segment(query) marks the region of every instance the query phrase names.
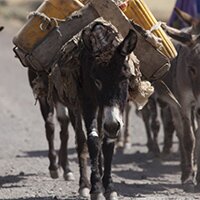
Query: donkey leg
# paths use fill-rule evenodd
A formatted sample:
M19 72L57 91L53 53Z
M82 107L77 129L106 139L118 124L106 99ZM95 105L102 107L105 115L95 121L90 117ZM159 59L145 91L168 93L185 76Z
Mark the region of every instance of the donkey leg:
M161 108L161 118L163 123L164 135L164 139L163 154L166 155L170 153L172 146L173 136L174 128L175 130L174 125L172 119L171 113L169 107L166 106Z
M194 153L194 141L195 143L194 134L191 126L191 122L189 118L185 118L183 119L184 129L184 139L183 137L184 142L184 146L186 154L187 160L186 166L184 171L183 171L185 178L184 184L185 183L190 185L188 186L194 187ZM185 189L189 189L191 188L187 188Z
M158 119L157 109L156 100L154 98L150 98L149 107L150 105L151 119L151 129L153 133L153 154L154 152L155 156L159 156L160 152L159 146L158 143L158 135L160 127L160 123Z
M54 146L54 128L55 130L53 119L54 110L53 105L49 105L46 98L40 98L39 100L40 108L43 118L45 122L46 137L48 142L49 150L48 155L50 163L49 167L50 175L53 178L58 178L59 175L58 170L58 166L56 161L56 157L57 155Z
M87 160L88 156L87 143L86 139L82 126L81 116L78 114L79 112L69 109L69 114L72 125L75 131L76 137L76 142L77 146L76 149L78 154L79 168L80 173L79 186L79 192L80 196L85 197L89 197L90 185L88 178L87 171Z
M190 134L191 130L189 129L191 128L189 124L188 126L188 118L182 116L180 112L172 108L171 110L170 108L173 117L173 121L177 134L179 140L179 144L181 156L181 180L185 190L193 190L193 156L192 156L194 148L194 144L193 142L194 138L192 138L192 134Z
M115 192L114 187L111 174L111 168L113 155L114 147L115 144L113 140L113 142L110 142L108 138L105 137L103 141L103 147L102 145L104 160L104 173L102 181L103 181L103 185L105 189L105 194L106 200L117 200L118 198L116 191Z
M199 106L196 106L196 108L194 107L191 108L191 117L192 129L194 133L195 139L194 157L194 166L195 166L199 167L197 165L198 159L198 157L199 153L198 155L199 149L198 151L199 146L198 148L199 144L199 133L200 129L199 131L200 123L200 111Z
M126 105L125 110L124 114L125 112L124 121L125 121L124 125L124 129L125 130L121 131L120 132L117 139L117 147L121 148L126 147L124 148L130 149L131 145L131 140L129 130L129 114L131 109L131 105L129 102Z
M144 124L147 136L147 147L149 152L153 152L153 141L151 133L150 122L150 111L148 107L148 102L141 111L142 115L142 117Z
M186 173L187 165L187 158L185 150L184 143L183 130L180 126L176 126L176 123L174 122L175 127L177 135L179 142L180 158L181 174L181 180L182 184L183 184L187 183L188 173L187 171ZM179 129L176 128L178 127Z
M49 148L48 155L50 163L49 168L50 174L52 178L58 178L58 166L56 162L56 157L57 155L54 146L54 124L53 120L54 108L53 104L49 105L49 104L47 101L47 96L43 96L45 97L40 97L39 100L40 110L45 123L46 139L47 137L48 145ZM32 89L34 88L33 82L38 75L34 71L29 68L28 69L28 77L29 83ZM43 88L47 93L48 87L48 76L43 74L43 76L41 80L43 81L44 88Z
M199 157L200 153L200 108L198 108L196 112L197 123L198 127L196 131L196 146L195 150L197 169L196 179L197 185L197 189L200 190L200 155Z
M91 190L90 192L91 196L91 200L105 200L103 193L104 190L103 187L101 179L101 174L99 170L99 164L98 162L99 158L99 154L101 146L101 143L99 137L94 136L90 135L88 138L88 147L91 163L91 179L90 177L91 183Z
M69 118L66 114L65 108L64 105L59 102L56 102L55 108L56 106L57 119L60 125L61 130L60 131L60 141L61 139L59 154L59 160L58 162L59 164L62 168L64 172L63 176L65 180L70 181L74 180L75 179L73 174L70 169L69 165L68 156L68 147L69 131L68 133Z
M105 200L104 196L103 194L104 190L101 178L101 170L99 170L99 159L101 148L101 137L99 136L98 127L97 123L98 119L97 107L93 105L93 101L88 101L88 99L84 99L82 107L83 109L83 116L87 133L87 142L90 159L91 167L91 178L90 176L91 188L90 194L91 196L91 200Z
M184 135L184 145L186 153L187 159L187 164L186 173L188 173L188 180L190 180L193 184L194 172L194 156L195 140L194 129L193 131L192 123L191 106L186 106L185 109L186 109L184 113L183 111L184 116L183 114Z
M130 149L131 147L131 138L129 130L129 116L131 108L131 104L129 103L127 103L126 108L125 117L125 121L124 136L124 145L125 149Z

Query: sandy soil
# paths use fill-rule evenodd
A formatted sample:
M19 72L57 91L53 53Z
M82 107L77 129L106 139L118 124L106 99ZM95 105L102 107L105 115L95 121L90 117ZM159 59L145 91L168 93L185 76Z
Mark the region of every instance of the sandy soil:
M0 20L1 24L6 26L6 29L0 33L0 105L1 112L0 118L0 200L19 200L23 199L28 200L47 200L52 199L73 200L80 199L78 196L78 175L77 155L75 151L74 133L70 126L69 156L71 167L73 170L76 180L72 182L65 182L61 175L60 179L52 180L49 176L48 169L47 146L44 130L44 125L40 114L38 105L34 105L35 101L28 83L26 69L20 64L19 60L14 57L12 39L19 27L17 26L12 26ZM119 194L120 200L131 200L135 199L142 200L175 200L179 199L183 200L200 199L200 193L185 193L182 188L180 181L179 152L177 153L178 146L176 136L174 139L173 153L167 158L163 159L159 158L155 158L150 154L147 153L146 142L146 137L143 124L140 118L135 115L135 110L133 106L130 119L130 129L132 136L132 145L130 150L121 151L117 151L113 160L113 177L116 188ZM59 148L58 124L56 121L56 129L57 133L55 139L56 147ZM163 134L161 130L159 138L161 149Z

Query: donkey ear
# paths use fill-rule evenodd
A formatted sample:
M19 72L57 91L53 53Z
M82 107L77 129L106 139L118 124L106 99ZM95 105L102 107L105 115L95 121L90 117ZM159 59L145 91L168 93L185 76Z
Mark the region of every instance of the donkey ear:
M175 12L180 19L190 26L191 26L196 23L197 19L193 18L192 16L176 7L174 8Z
M91 49L92 48L91 45L90 35L91 33L89 28L87 28L83 30L81 34L81 37L84 44L88 49Z
M172 38L179 42L183 44L183 45L192 46L200 42L200 35L195 35L189 34L182 32L181 33L177 35L169 34Z
M172 33L168 32L169 36L173 38L175 40L184 44L188 44L192 43L193 38L191 34L185 33L186 32Z
M200 42L200 34L192 34L179 30L175 28L170 27L166 25L165 26L164 28L168 35L171 37L175 40L183 44L184 45L185 45L189 46L194 45Z
M125 56L130 54L135 48L137 43L137 35L135 31L131 29L130 28L129 32L122 42L120 44L118 48L120 52L120 54Z
M172 27L168 26L166 24L162 26L169 36L173 38L175 40L184 44L189 44L191 43L193 38L191 34L180 30Z

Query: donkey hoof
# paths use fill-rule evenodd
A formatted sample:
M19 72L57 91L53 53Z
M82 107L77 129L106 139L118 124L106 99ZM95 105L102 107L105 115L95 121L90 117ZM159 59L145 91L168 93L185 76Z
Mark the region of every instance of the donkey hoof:
M59 171L57 170L50 170L49 173L50 171L50 175L52 179L57 179L59 176Z
M186 181L183 183L183 190L186 192L193 192L191 193L195 192L195 184L194 183L191 179Z
M197 185L195 187L195 193L199 193L200 191L200 184L198 182Z
M114 192L105 193L106 200L118 200L118 197L117 192L113 191Z
M75 178L72 172L67 172L69 173L64 173L63 176L66 181L74 181L75 179Z
M91 194L90 197L91 200L106 200L103 194L104 193L93 193L95 194Z
M84 188L82 188L79 190L79 194L81 197L88 198L90 197L90 189L86 187Z

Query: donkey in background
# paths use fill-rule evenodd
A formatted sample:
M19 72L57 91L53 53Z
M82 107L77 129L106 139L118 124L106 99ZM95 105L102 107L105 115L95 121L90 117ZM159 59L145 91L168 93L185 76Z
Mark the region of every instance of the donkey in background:
M147 146L148 152L152 153L156 156L160 156L160 151L158 143L158 135L160 128L160 121L158 118L158 109L159 109L156 95L154 92L149 98L148 103L144 106L142 110L137 110L132 102L128 102L125 111L124 120L125 122L123 131L121 131L117 141L117 147L119 148L130 149L131 147L131 134L129 130L129 124L130 120L129 113L130 113L131 109L136 109L135 111L136 115L142 119L144 123L145 129L147 136ZM166 147L162 150L165 152L169 148L165 148L172 144L170 144L170 139L166 138L167 140L163 143L167 144L163 146ZM161 105L165 104L163 101ZM168 124L166 128L170 126Z
M176 10L180 17L190 25L190 27L180 31L169 27L165 27L167 32L171 37L175 39L174 43L178 53L178 56L172 61L172 65L170 70L164 79L165 82L175 95L181 106L181 108L175 107L173 105L167 104L168 107L166 107L168 115L170 115L173 117L168 117L164 114L160 116L165 117L163 121L164 125L165 136L171 139L171 137L175 128L178 137L181 155L181 180L186 190L194 189L194 178L195 172L194 167L194 163L197 163L197 174L196 176L197 188L199 188L200 182L200 158L199 160L200 146L199 140L200 136L199 134L200 126L199 114L200 102L200 79L199 81L200 72L200 20L194 19L189 15L177 9ZM194 122L195 116L197 121L197 130L194 123ZM170 129L166 130L167 124L171 124ZM165 102L161 95L159 98ZM195 156L195 148L196 150L196 159Z
M81 126L77 130L76 128L77 126L74 119L73 111L68 107L69 117L66 113L66 107L59 100L57 96L56 91L53 92L53 101L51 102L48 101L48 96L49 80L47 72L37 72L33 69L29 67L28 70L28 76L29 82L34 94L37 95L37 99L39 103L41 113L45 123L45 128L46 136L48 143L48 155L50 164L49 165L49 170L51 178L55 179L59 177L60 167L63 171L63 176L66 181L72 181L75 179L69 164L68 155L68 144L69 134L68 127L71 120L71 122L75 132L76 138L77 149L79 165L80 175L79 186L80 184L79 192L80 196L85 197L89 197L89 190L90 186L89 181L87 177L87 153L88 155L86 140L84 133ZM54 120L55 110L56 112L56 117L59 123L60 127L60 140L61 142L57 161L57 153L55 149L54 142L55 127ZM77 123L81 123L81 119L77 119Z
M200 103L200 81L199 83L200 70L200 20L195 19L186 13L183 12L178 9L175 10L179 15L190 27L184 29L180 31L169 27L165 27L167 32L171 37L175 39L174 43L178 53L178 56L172 62L172 66L169 72L164 79L165 82L172 91L178 100L181 105L181 108L175 107L169 104L160 110L165 114L161 114L162 119L163 119L165 138L168 138L168 151L172 143L171 142L173 132L175 129L179 140L180 151L181 155L181 173L182 171L181 179L185 189L189 190L194 188L194 176L197 184L197 189L199 189L200 181L200 161L199 157L200 149L200 137L199 133L200 127L199 113ZM195 177L194 163L197 163L197 172ZM197 124L197 128L195 125L194 118L196 118ZM165 102L161 95L159 98ZM168 124L170 124L169 129L166 129ZM167 111L168 116L163 112Z
M172 67L170 73L166 76L165 80L168 85L176 96L181 105L181 109L174 108L170 104L170 109L174 125L179 141L181 156L181 165L182 175L181 177L182 183L186 185L186 190L188 185L193 185L194 177L194 150L196 147L197 153L197 174L196 179L197 185L199 188L200 180L200 167L199 152L200 148L199 139L199 131L200 125L199 121L200 95L200 78L199 80L200 72L200 21L193 18L187 14L177 9L177 11L180 15L187 23L191 25L188 29L180 31L167 27L166 28L168 34L176 40L180 42L175 44L178 52L178 55L176 59L172 61ZM194 127L193 111L196 113L198 128L196 131ZM196 132L196 139L195 136L195 130Z

